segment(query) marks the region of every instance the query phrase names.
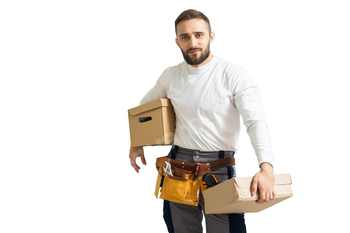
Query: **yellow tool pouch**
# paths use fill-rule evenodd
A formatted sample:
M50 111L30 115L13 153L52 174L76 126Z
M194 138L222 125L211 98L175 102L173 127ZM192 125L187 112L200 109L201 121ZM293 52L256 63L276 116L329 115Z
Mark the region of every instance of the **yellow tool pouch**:
M202 176L212 171L220 168L229 166L233 166L235 163L234 157L225 158L210 162L200 164L201 168L197 175L198 176L195 182L194 179L194 171L196 163L187 162L171 159L167 157L161 157L157 159L156 165L158 172L158 176L155 191L155 195L157 199L159 196L160 187L162 187L160 194L160 198L166 200L173 202L195 206L198 206L200 194L201 190L203 192L206 188L202 183Z
M188 171L174 167L172 169L173 176L170 175L164 172L164 170L161 166L158 171L159 171L155 194L158 199L159 189L162 182L162 188L160 198L166 200L173 202L197 206L199 201L199 197L201 185L201 176L195 182L193 179L194 175L192 171Z

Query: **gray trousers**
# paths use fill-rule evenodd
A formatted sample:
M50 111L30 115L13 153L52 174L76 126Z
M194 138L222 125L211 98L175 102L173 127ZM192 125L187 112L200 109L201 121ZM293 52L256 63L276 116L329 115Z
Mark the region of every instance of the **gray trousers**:
M203 233L202 225L203 215L204 214L206 221L206 227L207 233L245 233L246 229L244 217L244 214L206 214L204 207L204 199L201 193L198 206L193 206L171 202L164 200L163 214L169 233ZM171 151L167 157L183 161L201 163L209 162L220 158L229 157L234 155L233 151L216 151L211 152L194 150L173 146ZM212 172L220 183L233 177L235 177L235 169L233 165L232 167L222 168Z

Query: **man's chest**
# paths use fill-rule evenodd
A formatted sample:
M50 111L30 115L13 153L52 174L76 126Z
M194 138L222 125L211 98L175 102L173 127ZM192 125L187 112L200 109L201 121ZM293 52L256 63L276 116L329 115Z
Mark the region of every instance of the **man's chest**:
M224 77L216 75L208 76L203 75L199 77L197 76L177 77L178 79L170 83L167 95L172 102L175 108L184 112L189 112L187 113L195 112L199 114L211 114L214 112L221 111L224 107L224 105L232 104L232 94L229 89L229 87L225 84Z

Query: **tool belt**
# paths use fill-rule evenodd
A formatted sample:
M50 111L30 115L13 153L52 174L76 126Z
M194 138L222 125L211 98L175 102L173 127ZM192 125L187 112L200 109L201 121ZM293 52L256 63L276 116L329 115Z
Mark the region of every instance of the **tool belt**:
M158 172L158 176L155 191L156 198L158 199L160 187L162 187L160 198L166 200L173 202L196 206L198 205L200 191L207 189L202 183L202 176L220 168L227 167L235 165L235 158L232 156L205 163L195 163L182 161L164 157L157 158L156 165ZM195 168L200 164L200 170L196 173Z

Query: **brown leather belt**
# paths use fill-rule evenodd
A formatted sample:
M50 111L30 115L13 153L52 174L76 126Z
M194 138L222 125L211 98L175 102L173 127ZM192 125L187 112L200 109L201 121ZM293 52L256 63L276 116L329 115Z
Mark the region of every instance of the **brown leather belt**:
M234 156L230 157L220 159L205 163L199 163L201 164L201 168L198 176L202 176L215 170L225 167L227 167L235 165L235 160ZM171 166L173 166L193 173L196 163L177 160L169 158L165 156L166 157L161 157L157 158L156 163L156 167L161 167L166 166L166 162L170 162Z

